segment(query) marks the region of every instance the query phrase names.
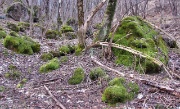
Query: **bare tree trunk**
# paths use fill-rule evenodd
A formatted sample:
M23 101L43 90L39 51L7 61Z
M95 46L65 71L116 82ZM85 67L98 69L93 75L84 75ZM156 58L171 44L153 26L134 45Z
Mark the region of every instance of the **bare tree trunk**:
M32 37L33 31L33 0L30 0L30 4L29 5L31 6L30 17L30 37Z
M107 39L111 29L111 26L113 19L116 7L117 0L109 0L105 15L104 22L104 23L99 33L99 34L95 40L95 41L99 40L97 41L105 41L103 40Z
M78 33L77 31L78 36L79 46L83 48L86 47L85 40L85 35L83 26L84 24L84 17L83 4L83 0L77 0L78 15Z
M60 8L61 0L59 0L58 5L58 12L57 25L57 29L59 32L60 28L60 27L62 23L60 15Z

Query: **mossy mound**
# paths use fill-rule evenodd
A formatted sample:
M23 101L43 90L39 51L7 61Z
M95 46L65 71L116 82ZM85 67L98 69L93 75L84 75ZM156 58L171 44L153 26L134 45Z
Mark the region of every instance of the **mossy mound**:
M19 37L19 34L14 31L11 31L9 34L10 36Z
M83 80L85 75L83 69L82 68L78 68L76 69L75 70L73 75L68 81L68 83L72 85L80 84Z
M0 39L5 38L7 34L6 33L5 31L1 30L0 31Z
M70 32L74 32L74 31L72 27L67 25L63 25L61 29L61 32L64 33Z
M21 36L15 37L8 35L9 36L5 36L7 37L5 38L3 43L5 47L18 53L24 54L28 54L30 55L32 54L40 51L40 44L36 42L35 42L30 38L26 36Z
M54 58L48 62L40 67L39 71L42 73L46 73L50 71L58 69L60 65L59 62L58 58Z
M167 63L168 59L168 48L167 46L160 35L147 23L143 21L140 17L132 16L131 16L123 19L120 26L115 33L113 41L114 43L119 44L130 47L137 50L142 52L154 58L156 58L160 60L165 64ZM116 58L115 62L118 64L122 64L126 66L130 66L135 65L137 71L141 72L150 73L156 73L160 71L161 70L160 67L151 61L147 59L137 57L135 58L133 54L126 51L114 48L113 47L114 56L115 54Z
M136 83L128 82L130 83L126 82L127 81L123 78L115 78L109 82L109 86L104 90L102 97L102 101L106 102L110 104L115 104L119 102L121 102L122 103L127 101L133 99L138 92L139 91L139 87Z
M66 32L65 35L68 40L71 40L77 38L76 34L74 33L76 32Z
M105 71L99 67L97 67L93 68L90 72L90 76L89 74L90 79L94 81L101 77L105 75Z
M54 56L50 53L43 53L40 57L43 61L47 61L52 59L53 57Z
M24 32L25 30L30 28L30 24L26 22L19 22L18 25L20 29L21 32Z
M66 56L62 56L60 59L60 63L66 63L67 62L69 58Z
M20 31L20 29L16 24L8 22L7 25L7 27L13 31L18 32Z
M58 32L54 30L48 30L45 34L46 38L51 39L56 39L58 34Z

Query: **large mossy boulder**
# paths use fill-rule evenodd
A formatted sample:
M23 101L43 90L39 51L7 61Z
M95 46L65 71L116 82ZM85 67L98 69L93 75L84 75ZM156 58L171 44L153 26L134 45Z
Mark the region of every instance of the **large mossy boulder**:
M119 44L130 47L139 51L143 52L143 53L148 55L159 60L165 64L167 63L168 59L168 48L164 41L157 31L154 30L149 24L145 22L139 17L134 16L130 16L123 19L120 26L115 33L113 41L114 43ZM126 66L133 66L133 64L137 71L147 73L157 73L161 70L159 66L154 63L150 60L136 56L135 56L131 53L126 51L114 48L113 51L116 58L115 62L118 64L122 64Z
M29 14L30 13L26 7L20 2L16 2L14 3L10 6L8 7L7 12L7 16L17 21L21 21L19 20L24 21L28 21L30 17Z
M6 38L5 38L3 43L5 47L18 53L24 54L28 54L30 55L32 54L40 51L40 44L36 42L35 42L30 38L26 36L15 36L17 37L8 35L7 34Z

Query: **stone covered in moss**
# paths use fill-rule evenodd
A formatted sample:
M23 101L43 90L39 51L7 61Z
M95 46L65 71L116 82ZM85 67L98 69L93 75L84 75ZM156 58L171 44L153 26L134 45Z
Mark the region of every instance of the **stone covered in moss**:
M67 46L62 46L59 48L60 54L64 54L65 55L70 53L70 48Z
M139 17L134 16L130 16L123 19L120 26L115 33L113 41L114 43L119 44L130 47L134 49L138 50L154 58L158 58L165 64L167 63L168 59L168 48L162 38L149 24L145 22ZM136 59L133 54L126 51L114 48L113 47L113 51L116 57L116 60L115 60L117 64L122 64L126 66L129 66L136 65L136 70L140 72L151 73L156 73L160 71L161 70L160 67L151 61L147 59L137 57Z
M61 32L64 33L70 32L74 32L74 31L72 27L67 25L63 25L61 29Z
M109 86L104 90L102 97L102 101L112 104L116 104L116 103L120 102L122 103L127 101L133 99L138 92L139 91L139 87L136 83L128 82L130 83L126 82L127 81L123 78L115 78L109 82Z
M50 71L58 69L60 65L59 62L58 58L54 58L48 62L40 67L39 71L42 73L46 73Z
M24 32L25 30L30 28L30 24L26 22L19 22L18 25L20 29L21 32Z
M13 31L18 32L20 31L20 29L16 24L9 22L7 23L7 27Z
M45 34L46 38L51 39L56 39L58 34L58 32L54 30L48 30Z
M96 80L101 77L105 75L105 71L99 67L97 67L93 68L90 72L90 76L89 74L90 79L94 81L95 80Z
M82 68L78 68L76 69L75 70L73 75L68 81L68 83L72 85L80 84L83 80L85 75L83 69Z
M35 42L30 38L26 36L21 36L15 37L8 35L9 36L5 36L7 37L5 38L3 43L5 47L18 53L27 54L31 55L32 54L36 52L39 52L40 50L40 44L36 42Z
M53 57L54 56L50 53L43 53L40 57L43 61L47 61L52 59Z
M5 31L1 30L0 31L0 39L3 38L7 37L5 36L7 35Z
M10 36L19 37L19 34L14 31L11 31L9 34Z

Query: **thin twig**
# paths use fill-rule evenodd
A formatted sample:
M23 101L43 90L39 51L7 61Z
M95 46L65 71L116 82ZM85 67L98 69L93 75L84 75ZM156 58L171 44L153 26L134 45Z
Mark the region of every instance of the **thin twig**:
M64 107L65 106L61 104L53 95L48 88L44 85L44 87L53 100L54 100L61 109L67 109Z

